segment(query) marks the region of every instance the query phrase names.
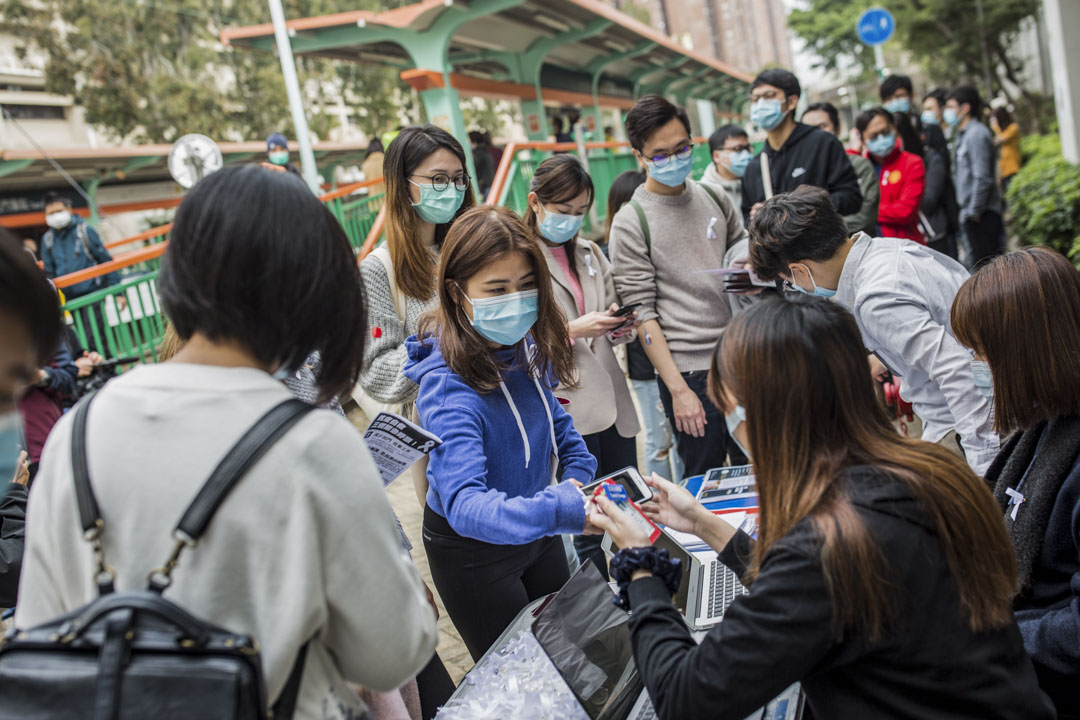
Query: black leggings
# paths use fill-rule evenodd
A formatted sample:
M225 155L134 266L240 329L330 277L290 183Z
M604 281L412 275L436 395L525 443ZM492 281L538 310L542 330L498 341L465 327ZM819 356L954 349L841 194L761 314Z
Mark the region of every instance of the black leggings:
M588 450L597 460L596 479L611 474L629 466L637 467L636 438L623 438L613 425L607 429L600 432L582 436ZM599 569L605 580L609 579L606 558L601 546L602 535L579 535L574 537L574 546L582 563L589 559Z
M478 661L526 605L560 589L570 577L561 537L544 537L524 545L496 545L461 536L452 529L446 519L425 506L422 533L433 581L451 619L474 660Z
M453 681L437 653L428 664L420 671L416 677L418 692L421 705L422 716L424 720L434 720L440 707L448 702L455 689Z

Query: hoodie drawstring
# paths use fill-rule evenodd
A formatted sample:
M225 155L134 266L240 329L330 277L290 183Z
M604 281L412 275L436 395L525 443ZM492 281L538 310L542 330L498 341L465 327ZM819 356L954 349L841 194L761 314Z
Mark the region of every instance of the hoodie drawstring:
M517 424L523 442L525 459L525 467L528 468L531 458L531 449L527 433L519 412L505 383L500 379L500 387L508 403ZM548 421L552 444L552 451L556 458L556 468L558 464L558 451L552 413L542 388L537 378L533 377L534 383L544 406Z

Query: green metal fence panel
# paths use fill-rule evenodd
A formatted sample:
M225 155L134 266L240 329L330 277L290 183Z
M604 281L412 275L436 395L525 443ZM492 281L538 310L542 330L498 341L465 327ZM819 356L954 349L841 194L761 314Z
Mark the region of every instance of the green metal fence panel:
M354 250L358 252L363 245L385 200L385 193L357 198L347 197L341 199L338 218L344 229Z
M128 276L118 284L66 302L63 309L83 347L98 350L109 358L136 357L139 362L157 362L158 351L165 328L165 319L157 292L158 270L143 274Z
M693 151L692 176L695 180L700 180L706 169L712 161L712 157L708 142L702 143L695 143Z

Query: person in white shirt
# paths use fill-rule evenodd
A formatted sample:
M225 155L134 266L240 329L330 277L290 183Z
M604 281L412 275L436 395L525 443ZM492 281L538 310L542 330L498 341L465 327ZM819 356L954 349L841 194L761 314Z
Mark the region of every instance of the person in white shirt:
M170 555L173 526L226 452L263 414L292 395L276 378L294 372L314 350L323 360L316 374L320 403L350 390L360 373L365 335L363 290L354 256L341 226L298 177L251 166L222 169L202 180L181 203L159 278L159 294L184 346L168 363L138 366L99 391L88 417L89 474L104 519L103 546L118 592L144 588L148 574ZM295 716L299 720L345 720L364 716L367 710L353 686L388 692L411 678L433 658L437 636L434 614L417 571L403 549L378 472L360 434L332 411L314 410L297 423L252 468L225 500L198 544L183 554L165 596L204 620L258 639L270 703L279 696L302 646L309 645ZM47 444L29 505L26 550L16 616L17 627L32 627L93 600L95 565L79 523L71 462L71 416L59 422Z
M955 295L970 274L956 261L907 239L873 238L862 232L849 238L843 218L835 211L826 191L805 185L790 193L778 195L766 202L750 226L750 263L758 277L783 280L787 289L831 298L854 313L875 373L888 370L900 380L902 398L911 403L923 422L923 439L957 446L956 437L970 466L983 475L1001 445L993 429L991 406L976 386L971 366L972 354L955 339L949 316Z

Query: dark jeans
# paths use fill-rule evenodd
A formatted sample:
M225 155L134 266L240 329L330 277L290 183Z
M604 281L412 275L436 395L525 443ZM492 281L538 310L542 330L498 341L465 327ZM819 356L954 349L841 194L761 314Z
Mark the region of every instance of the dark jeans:
M683 378L702 403L705 411L705 433L703 437L695 437L676 428L672 396L662 379L658 379L661 403L677 440L678 452L685 466L684 477L691 477L704 474L707 470L725 465L729 456L733 465L746 464L746 459L735 443L730 441L724 416L713 404L707 396L707 370L682 373Z
M972 255L971 262L973 269L986 259L999 254L1004 251L1004 227L1002 217L999 213L991 211L985 211L978 221L969 220L964 222L964 232Z
M611 474L629 466L637 467L636 438L625 438L620 435L613 424L607 429L600 432L582 436L588 450L597 460L596 479ZM579 535L574 537L574 546L582 563L589 559L599 569L605 580L609 580L606 557L601 547L602 535Z
M927 246L936 251L946 255L954 260L958 259L958 252L956 236L954 233L950 233L939 240L932 240L927 242Z
M570 577L561 536L548 537L523 545L495 545L461 536L452 529L446 519L425 506L422 534L433 581L451 619L474 660L478 661L525 606L531 602L559 590Z

